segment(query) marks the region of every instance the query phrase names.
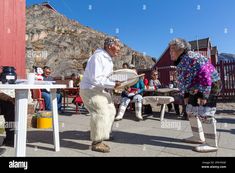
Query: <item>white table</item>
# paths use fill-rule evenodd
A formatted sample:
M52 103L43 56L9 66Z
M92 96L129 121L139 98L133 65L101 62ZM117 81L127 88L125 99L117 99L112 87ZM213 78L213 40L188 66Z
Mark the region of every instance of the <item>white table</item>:
M51 93L52 110L53 118L53 131L54 143L55 151L60 151L59 134L59 126L58 115L57 104L56 89L62 88L66 88L66 85L57 85L59 84L51 85L43 85L21 84L0 84L0 90L4 90L13 89L15 90L15 118L16 126L15 135L15 139L14 143L16 151L15 154L18 157L25 157L26 155L26 142L27 126L27 122L28 100L28 95L29 89L50 89Z
M179 92L179 89L177 88L160 88L156 90L157 93L161 93L168 94L176 92Z

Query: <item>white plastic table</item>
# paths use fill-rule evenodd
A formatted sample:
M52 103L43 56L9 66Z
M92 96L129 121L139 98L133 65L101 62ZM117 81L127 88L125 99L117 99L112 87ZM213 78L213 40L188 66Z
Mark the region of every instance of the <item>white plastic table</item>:
M28 100L28 95L29 89L50 89L51 95L52 108L53 120L53 127L54 147L56 152L60 151L59 134L59 126L58 115L57 104L56 89L62 88L66 88L66 85L61 85L57 84L51 85L44 85L22 84L0 84L0 90L14 89L15 91L15 120L16 124L15 131L15 138L14 145L16 150L15 151L15 156L18 157L25 157L26 155L26 142L27 126L27 122Z

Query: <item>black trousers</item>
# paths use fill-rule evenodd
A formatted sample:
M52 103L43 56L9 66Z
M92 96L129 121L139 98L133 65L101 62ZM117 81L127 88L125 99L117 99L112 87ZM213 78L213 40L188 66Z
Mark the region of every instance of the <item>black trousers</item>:
M189 100L188 104L191 104L193 106L199 106L198 101L199 97L200 99L202 94L200 93L197 94L193 95L190 94L189 96ZM206 104L202 106L207 107L216 107L217 101L217 96L214 95L210 95L208 99Z
M211 87L211 91L208 100L207 98L207 103L203 106L210 107L216 107L217 103L217 97L222 89L222 84L221 80L219 80L214 82L213 82ZM203 94L200 92L196 93L198 94L192 95L188 93L187 94L189 98L189 104L191 104L193 106L199 106L198 101L199 98L202 98Z
M180 104L177 104L173 103L174 105L175 110L176 114L180 114L179 105ZM169 112L172 108L172 103L170 103L171 104L167 104L168 110Z
M4 114L5 122L6 139L7 140L14 140L14 136L15 116L15 107L14 103L8 101L0 100L0 112L3 116Z

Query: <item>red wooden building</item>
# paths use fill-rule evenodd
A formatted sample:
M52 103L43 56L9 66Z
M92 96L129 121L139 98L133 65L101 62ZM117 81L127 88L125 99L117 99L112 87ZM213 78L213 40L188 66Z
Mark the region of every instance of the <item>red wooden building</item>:
M57 12L57 10L48 2L43 2L41 5L46 7L50 9L55 12Z
M214 47L212 47L211 54L211 62L215 67L218 62L218 51L216 46Z
M25 0L0 0L0 66L14 66L16 69L17 75L21 78L25 78L26 69L25 50L25 29L26 23L25 14L26 4Z
M171 73L175 71L175 68L173 62L170 57L170 52L169 45L166 50L164 52L160 57L158 61L154 66L153 69L157 69L159 72L159 79L163 85L168 85L168 84L170 81L170 77ZM195 52L198 52L203 55L210 59L214 65L216 64L218 55L217 48L215 47L212 49L211 43L209 38L204 38L206 39L202 39L188 42L191 44L191 50Z

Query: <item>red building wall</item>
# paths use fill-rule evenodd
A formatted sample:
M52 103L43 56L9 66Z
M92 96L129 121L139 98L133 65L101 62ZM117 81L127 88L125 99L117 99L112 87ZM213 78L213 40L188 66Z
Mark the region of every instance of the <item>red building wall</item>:
M19 78L25 78L26 69L25 50L25 24L26 26L25 11L26 5L25 0L0 0L0 66L14 66L16 69L17 74Z
M215 55L211 55L211 63L216 67L218 56L217 58L217 54Z
M170 80L170 76L173 70L174 72L175 70L175 68L170 67L175 65L174 64L172 60L171 62L170 50L169 47L168 47L161 57L159 61L155 64L154 68L157 69L158 69L159 75L159 79L162 84L165 85L169 84ZM210 62L211 60L210 56L211 52L210 53L211 48L210 47L206 48L201 48L198 52L205 56L209 58ZM197 52L196 50L195 52Z
M156 64L154 67L154 68L158 70L159 74L159 78L160 82L164 85L168 85L170 81L170 74L172 70L176 70L175 69L171 69L170 66L173 66L173 61L171 59L170 55L170 51L169 46L166 51L164 53L161 58ZM165 68L160 68L163 67Z

